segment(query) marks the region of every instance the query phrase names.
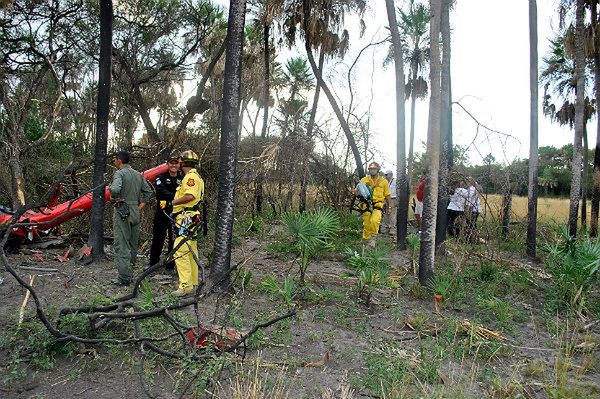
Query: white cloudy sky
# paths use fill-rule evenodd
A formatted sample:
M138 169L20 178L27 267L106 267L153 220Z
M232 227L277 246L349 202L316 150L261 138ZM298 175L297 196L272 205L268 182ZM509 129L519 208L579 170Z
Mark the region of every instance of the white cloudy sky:
M509 161L517 157L527 157L529 145L529 67L528 0L458 0L451 15L452 37L452 79L453 101L459 101L483 123L496 130L512 135L516 139L500 140L498 135L491 134L488 139L483 130L477 131L475 123L455 106L453 117L455 144L470 145L472 162L478 163L482 156L492 153L498 161ZM354 79L355 91L362 99L365 109L373 92L371 121L372 141L385 168L395 168L395 97L393 68L382 69L381 64L387 50L384 45L364 53L356 67ZM369 42L381 40L386 33L387 18L384 0L371 0L368 10L364 18L368 29L362 39L358 37L357 21L351 18L346 21L352 36L351 49L343 61L329 63L327 75L333 87L343 102L349 98L345 81L346 65L352 62L358 51ZM548 51L548 39L557 30L556 0L538 0L538 24L540 69L542 65L541 57ZM568 127L554 125L542 115L540 104L539 144L560 146L572 142L572 134ZM417 105L416 130L415 144L418 152L423 150L421 143L426 140L427 120L427 101L419 101ZM286 58L301 50L282 50L279 61L284 62ZM588 130L590 142L594 142L594 128L590 125ZM323 118L330 117L328 108L323 106ZM409 125L409 110L407 101L407 132ZM228 0L220 0L216 2L228 6ZM398 6L403 1L395 0ZM540 98L544 92L540 88Z

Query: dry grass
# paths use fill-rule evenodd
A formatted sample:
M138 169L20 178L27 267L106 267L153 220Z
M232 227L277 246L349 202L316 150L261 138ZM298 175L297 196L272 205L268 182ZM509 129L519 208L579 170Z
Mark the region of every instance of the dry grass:
M262 373L259 369L259 363L257 362L254 368L245 373L240 371L233 377L223 385L219 382L215 396L217 399L289 399L288 391L285 385L285 370L281 370L278 375L274 377L274 381L270 381L268 373Z
M540 197L538 200L538 220L543 222L552 223L559 223L564 224L568 221L569 203L569 199L565 198L554 198ZM525 220L527 216L527 197L517 196L513 196L511 209L512 213L511 218ZM489 212L496 216L500 215L502 200L502 196L497 194L484 195L484 201L487 201L486 211ZM591 205L588 200L588 219L590 215Z

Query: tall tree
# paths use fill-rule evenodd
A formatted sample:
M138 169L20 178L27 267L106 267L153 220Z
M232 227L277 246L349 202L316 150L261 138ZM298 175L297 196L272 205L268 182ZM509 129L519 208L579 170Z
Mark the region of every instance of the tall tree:
M331 20L339 24L343 19L343 14L346 9L357 8L361 13L365 6L365 2L358 0L345 2L333 6L331 1L315 2L308 0L302 0L302 26L304 34L305 47L310 64L318 84L325 94L336 116L345 135L355 160L357 172L360 178L364 177L365 173L361 158L361 154L347 120L345 119L336 99L325 81L313 55L313 46L327 53L336 53L343 54L348 45L348 32L345 31L342 41L336 33L329 31ZM318 15L312 15L314 5L318 8ZM295 37L295 25L289 32Z
M590 236L595 237L598 235L598 222L600 206L600 118L597 117L596 132L596 140L594 154L593 185L592 187L591 200ZM598 16L598 0L591 0L591 34L593 46L593 64L594 86L595 101L597 105L600 104L600 33L598 30L600 26Z
M427 66L429 58L429 25L430 15L429 8L423 4L415 4L411 1L410 8L407 13L399 9L400 18L399 23L403 39L407 43L405 49L407 53L405 60L409 68L409 75L406 86L406 97L411 99L411 103L410 114L411 114L409 140L409 146L407 162L407 178L409 190L412 186L412 181L414 158L414 144L415 122L416 100L425 98L428 91L428 84L424 77L424 72Z
M304 154L302 158L302 175L300 197L299 211L302 212L306 211L307 183L310 162L309 161L309 156L312 151L313 139L313 134L316 117L317 108L320 95L320 87L317 83L314 93L312 107L310 113L306 131L306 144L304 147ZM318 69L320 73L322 73L324 61L324 53L320 52Z
M530 60L530 138L529 161L528 200L527 246L526 251L528 256L532 257L536 257L537 213L538 187L538 80L538 55L537 14L537 7L536 0L529 0L529 22Z
M96 136L94 155L93 188L94 186L90 224L89 245L92 249L93 259L99 259L104 257L104 216L105 210L104 197L105 193L104 176L106 169L107 159L108 131L110 104L111 76L111 64L113 9L112 0L100 0L100 48L97 105Z
M226 44L226 50L221 129L218 189L218 205L220 212L218 212L210 279L225 290L231 290L231 283L229 275L231 268L231 243L234 217L235 195L235 179L237 159L237 154L241 83L242 61L244 35L246 0L230 0Z
M581 184L582 153L581 150L582 137L584 133L585 113L585 66L584 33L585 0L576 0L575 43L575 76L576 80L575 115L575 133L573 151L572 174L572 179L570 196L569 217L568 224L570 236L575 237L577 234L577 226Z
M271 70L270 66L271 60L271 47L270 43L271 31L271 27L275 18L281 13L282 0L258 0L259 7L258 20L262 24L263 34L263 66L264 70L263 83L262 103L263 111L263 119L261 133L261 141L263 144L267 134L270 102L270 90ZM260 214L262 212L264 175L262 173L258 173L256 181L256 190L255 194L256 200L256 212Z
M393 0L386 0L386 6L394 56L394 60L396 89L396 135L397 143L396 147L397 155L397 204L398 208L397 217L397 247L401 250L406 250L406 242L408 215L408 203L409 189L407 181L406 166L406 143L405 120L405 81L403 52L403 46L396 16L396 11Z
M430 102L428 124L426 163L427 167L423 209L421 241L419 259L419 280L422 285L429 285L435 270L435 240L437 212L440 146L441 89L440 30L441 15L442 7L441 0L430 0L430 7L432 14L430 22Z
M441 88L441 103L440 136L441 145L440 156L439 179L436 230L436 249L438 253L446 239L447 225L447 208L449 201L449 196L448 181L451 163L450 161L452 149L452 112L451 89L451 76L450 71L451 51L450 22L449 18L451 0L442 0L441 18L440 25L442 45Z

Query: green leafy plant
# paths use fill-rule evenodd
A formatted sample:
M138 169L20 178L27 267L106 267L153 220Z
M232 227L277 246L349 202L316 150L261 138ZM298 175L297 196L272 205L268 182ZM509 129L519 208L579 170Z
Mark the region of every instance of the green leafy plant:
M331 239L339 228L339 216L335 211L329 208L323 208L301 213L288 213L284 214L283 219L285 225L289 233L295 240L295 249L300 258L300 283L305 284L305 274L311 257L318 251L327 248Z
M261 282L258 288L262 291L271 294L273 299L283 299L287 306L291 307L296 296L296 284L293 278L285 277L282 283L278 283L274 275L269 275Z
M431 278L429 286L432 290L434 294L445 296L448 294L452 286L453 281L450 275L446 274L442 274L440 273Z
M417 234L409 234L406 238L406 244L408 251L410 255L412 269L414 274L416 275L416 271L418 263L418 258L420 247L420 236Z
M385 257L386 254L380 251L369 251L362 255L348 247L344 252L348 257L346 261L354 270L353 276L357 278L357 289L358 297L363 299L367 307L370 303L372 294L375 288L384 284L388 279L389 262Z
M597 276L600 265L600 241L588 239L579 241L570 237L566 229L563 229L562 238L558 243L543 247L546 253L545 262L552 277L552 283L550 297L554 299L554 304L556 308L570 307L580 311L584 306L588 289Z

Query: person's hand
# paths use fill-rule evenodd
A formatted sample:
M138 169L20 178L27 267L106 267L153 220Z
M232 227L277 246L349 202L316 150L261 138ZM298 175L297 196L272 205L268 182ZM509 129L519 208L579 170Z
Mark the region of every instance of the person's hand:
M138 207L140 210L144 209L144 208L146 204L144 203L140 203L138 206Z

